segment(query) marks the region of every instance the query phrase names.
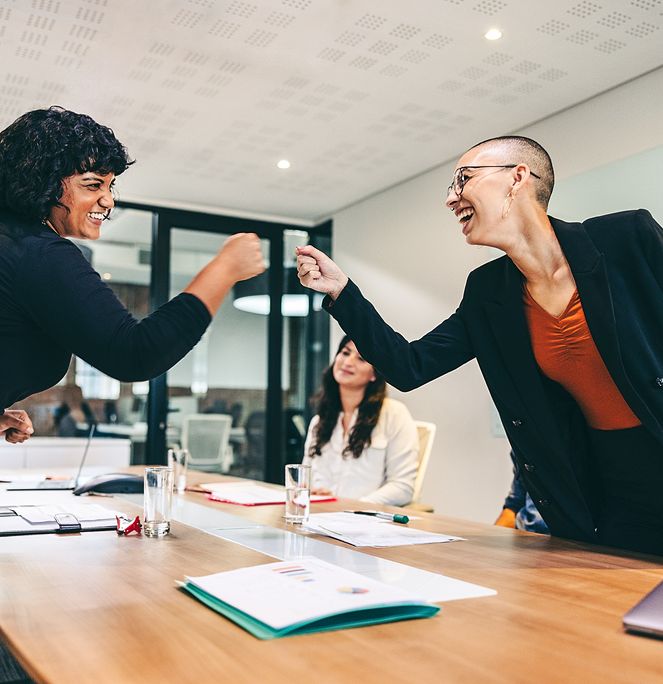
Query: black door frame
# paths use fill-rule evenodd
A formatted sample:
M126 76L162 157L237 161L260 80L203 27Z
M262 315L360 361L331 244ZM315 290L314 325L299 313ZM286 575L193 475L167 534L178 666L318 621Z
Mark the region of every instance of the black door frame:
M270 264L284 264L284 235L287 230L308 231L311 236L331 236L333 223L330 219L314 227L177 209L118 200L117 206L121 208L152 212L152 237L150 291L150 310L154 311L169 299L170 281L171 232L174 228L228 234L251 232L268 241ZM265 441L265 478L267 482L281 483L283 476L284 452L283 390L281 385L283 349L283 320L280 303L284 288L283 268L269 268L270 313L268 319L268 343ZM147 409L146 463L165 464L167 441L166 437L168 398L167 376L164 374L150 381ZM314 390L312 386L306 389L310 393ZM311 378L311 384L318 379Z

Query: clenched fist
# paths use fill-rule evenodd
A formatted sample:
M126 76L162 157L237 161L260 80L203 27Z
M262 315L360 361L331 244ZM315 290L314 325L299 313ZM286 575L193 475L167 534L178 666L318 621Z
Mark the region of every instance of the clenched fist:
M12 409L7 409L4 413L0 415L0 436L3 434L7 442L14 443L21 443L28 439L34 431L31 420L28 415L24 410Z
M260 240L255 233L238 233L228 238L219 253L218 257L223 263L225 269L234 281L245 280L263 273L266 267L261 249Z
M303 286L328 295L335 300L348 282L348 278L332 259L319 250L311 246L296 247L298 277Z

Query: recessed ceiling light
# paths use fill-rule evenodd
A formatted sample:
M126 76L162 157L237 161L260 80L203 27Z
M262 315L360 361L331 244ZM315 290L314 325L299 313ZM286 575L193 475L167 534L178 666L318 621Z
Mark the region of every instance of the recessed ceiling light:
M277 167L284 170L289 169L291 165L289 161L285 159L281 159L277 164Z
M502 31L497 28L491 28L483 35L486 39L491 41L498 40L503 36Z

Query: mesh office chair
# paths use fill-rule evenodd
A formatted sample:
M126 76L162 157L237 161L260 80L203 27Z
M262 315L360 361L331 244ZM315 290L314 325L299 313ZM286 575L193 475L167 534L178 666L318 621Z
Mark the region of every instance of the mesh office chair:
M199 470L224 473L228 472L233 462L232 448L229 443L230 431L232 424L232 416L223 414L191 414L184 417L182 425L182 447L189 450L189 467Z
M415 480L412 501L406 507L426 512L434 512L433 507L420 501L423 484L436 431L436 425L430 422L418 421L414 421L418 432L419 442L418 465L417 474Z

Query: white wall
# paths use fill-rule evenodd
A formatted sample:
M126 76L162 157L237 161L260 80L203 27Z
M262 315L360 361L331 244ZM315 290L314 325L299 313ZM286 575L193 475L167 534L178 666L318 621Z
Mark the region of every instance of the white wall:
M442 205L456 160L341 211L334 216L334 257L388 321L408 338L419 337L453 312L460 300L467 272L497 255L493 250L466 245L454 218ZM434 505L439 513L490 523L498 514L512 476L506 439L491 436L492 404L475 361L449 375L405 396L392 389L392 396L402 399L416 418L436 422L438 429L423 495L425 501ZM616 180L620 176L616 161L663 145L663 127L660 113L663 108L663 68L516 133L534 137L548 149L555 163L561 192L551 205L551 213L555 213L555 202L566 211L580 209L577 192L565 203L564 188L588 187L592 213L596 204L597 181L604 182L605 175L593 176L597 167L610 167ZM627 192L605 187L610 194L609 207L598 213L649 205L647 192L636 198L637 184ZM339 329L334 325L332 343L338 341ZM507 131L493 131L496 136Z

